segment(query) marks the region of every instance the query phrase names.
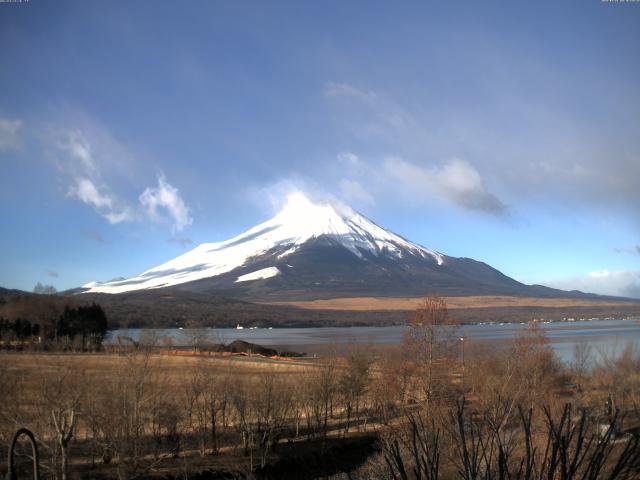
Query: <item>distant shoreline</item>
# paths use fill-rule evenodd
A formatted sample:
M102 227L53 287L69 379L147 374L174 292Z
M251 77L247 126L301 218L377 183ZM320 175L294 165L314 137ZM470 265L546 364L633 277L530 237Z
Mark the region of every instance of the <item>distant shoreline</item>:
M363 328L380 328L401 327L407 325L408 321L404 323L385 324L329 325L312 325L291 327L287 326L271 326L267 327L253 326L241 326L242 328L222 326L180 327L175 326L163 327L125 327L109 328L107 332L134 330L167 330L186 331L199 329L216 330L237 330L241 332L247 330L273 330L290 329L294 328L299 329L330 329L335 328L340 329ZM580 318L571 318L555 320L534 319L530 321L534 323L547 324L566 323L570 325L579 322L623 321L633 321L640 322L640 316L626 316L622 317L602 317ZM491 326L517 325L530 322L515 321L493 321L461 322L457 325L464 326Z

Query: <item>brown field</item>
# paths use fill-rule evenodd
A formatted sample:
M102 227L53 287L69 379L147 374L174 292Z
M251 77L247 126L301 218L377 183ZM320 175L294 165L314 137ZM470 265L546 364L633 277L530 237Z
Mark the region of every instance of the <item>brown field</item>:
M639 302L621 300L617 301L609 300L565 298L548 298L501 296L456 296L454 297L444 297L449 309L482 308L527 307L545 307L556 308L579 307L622 307L640 304ZM415 310L424 301L424 297L397 297L393 298L377 297L354 297L350 298L342 298L302 301L278 302L268 302L272 305L288 305L313 310L369 311L382 311Z
M150 367L161 368L163 375L168 381L181 379L196 367L205 363L207 367L214 368L220 375L231 374L235 376L256 374L266 370L272 372L289 374L303 371L306 368L315 366L312 359L297 360L273 360L263 357L230 357L177 356L171 355L153 354L150 358ZM89 376L105 376L105 372L114 372L126 362L125 357L116 354L98 353L36 353L32 352L18 353L5 353L0 354L0 360L7 371L15 370L28 374L32 372L53 372L65 367L76 367L83 370Z
M257 356L211 356L211 352L179 351L156 347L108 353L0 352L0 399L5 406L0 415L0 458L6 458L9 439L18 426L29 426L42 446L41 463L52 478L63 478L60 473L69 470L68 480L88 478L152 480L186 478L236 478L245 480L343 478L342 472L355 480L391 478L391 474L416 464L416 452L404 444L402 450L392 450L395 440L409 439L412 432L430 436L436 431L453 432L420 447L442 455L439 478L452 478L461 466L460 446L469 431L455 432L474 420L486 440L487 464L497 466L497 436L492 436L493 414L506 407L514 433L511 465L519 465L527 448L542 451L551 442L561 443L549 428L546 413L570 430L576 426L566 401L581 409L588 433L609 421L622 436L612 448L612 457L601 465L584 461L593 478L606 478L623 454L630 474L640 472L640 441L635 436L640 430L640 357L631 349L620 358L586 370L587 348L578 351L572 368L557 362L542 330L533 327L516 340L504 343L504 348L481 348L460 357L454 331L437 343L433 358L419 355L430 342L429 318L424 316L401 345L378 347L352 345L341 352L329 351L317 358L275 359ZM582 449L586 459L600 453L582 432L566 431L572 449ZM607 417L606 401L621 414L620 419ZM518 414L520 406L530 407L528 420ZM18 478L27 473L28 463L22 460ZM531 425L537 433L532 438L522 435ZM6 473L6 465L0 464L0 477ZM61 438L68 438L63 451Z

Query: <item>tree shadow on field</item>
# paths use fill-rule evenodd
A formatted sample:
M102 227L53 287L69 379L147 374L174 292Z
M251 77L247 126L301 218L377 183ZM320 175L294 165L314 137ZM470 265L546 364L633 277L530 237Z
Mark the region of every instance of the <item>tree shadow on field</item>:
M380 450L376 435L363 435L347 438L337 438L319 439L278 446L278 459L266 465L264 469L256 471L256 478L262 480L271 480L287 478L295 478L299 480L308 480L335 475L341 472L350 472L362 465L368 457Z

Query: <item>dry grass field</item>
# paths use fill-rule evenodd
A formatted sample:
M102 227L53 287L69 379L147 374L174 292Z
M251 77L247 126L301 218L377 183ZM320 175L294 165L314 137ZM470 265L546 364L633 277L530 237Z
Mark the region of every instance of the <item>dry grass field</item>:
M603 300L591 299L557 298L518 297L512 296L458 296L454 297L444 297L449 309L523 307L552 307L556 308L577 307L619 307L639 304L639 302L630 300ZM319 300L282 302L268 302L272 305L287 305L314 310L369 311L394 311L401 310L412 311L419 307L424 301L424 297L397 297L393 298L377 297L354 297L350 298L323 299Z
M150 367L159 369L165 378L169 381L182 379L196 367L203 365L214 369L221 375L254 375L264 371L286 374L294 374L314 366L313 359L295 360L273 360L262 357L227 357L181 356L154 354L150 357L149 363ZM0 354L0 361L5 371L17 371L25 374L25 378L31 378L31 373L38 373L55 372L66 367L76 368L83 371L89 377L103 377L108 376L109 372L118 372L125 364L127 358L114 354L92 353L36 353L32 352L18 353L9 353L5 352Z
M18 351L0 353L0 391L4 407L0 415L0 458L6 458L9 439L18 426L26 426L34 432L42 451L41 463L48 479L67 480L86 478L105 479L176 480L180 478L234 478L250 480L331 478L347 471L352 479L386 478L417 465L422 457L445 458L431 478L452 478L467 460L459 453L468 435L482 435L487 457L482 461L494 469L520 465L528 450L543 450L549 442L589 458L603 459L584 468L585 478L623 478L615 469L620 463L631 476L640 471L640 375L640 357L631 346L618 358L606 358L587 369L590 352L587 346L575 352L571 365L559 363L544 332L536 322L513 339L490 345L472 345L461 358L455 324L450 323L443 299L431 298L417 310L400 345L326 345L312 357L296 358L232 355L208 350L172 348L151 343L108 349L109 353ZM495 455L504 439L495 423L511 425L513 446L507 460ZM529 460L545 470L557 471L561 463L537 457ZM601 431L604 424L610 433L599 444L587 442L590 432ZM419 452L411 445L412 431L431 441L421 443ZM550 419L567 426L559 438L549 427ZM28 470L27 462L21 461L18 478ZM577 424L573 412L584 412ZM7 467L0 462L0 477ZM496 297L493 302L510 301Z
M603 445L615 440L601 464L588 463L592 478L606 478L621 457L630 476L640 471L639 414L640 357L632 349L589 370L584 366L589 350L579 352L572 366L559 364L545 336L535 325L502 348L471 352L461 359L452 343L454 332L435 338L425 309L401 345L381 349L354 345L341 352L329 351L317 358L273 359L255 356L176 355L157 347L116 353L60 353L22 352L0 353L0 391L5 408L0 415L0 458L5 457L9 436L18 426L27 425L40 441L45 478L70 480L83 478L165 480L183 478L235 478L247 480L341 478L344 471L353 479L387 478L418 463L409 442L414 431L432 440L438 431L449 432L441 439L420 443L420 456L435 455L445 459L431 478L452 478L467 458L457 454L474 420L473 434L481 434L487 450L487 464L496 469L502 460L494 455L503 437L492 429L496 421L512 425L514 447L508 451L512 458L503 465L519 465L528 447L543 451L548 441L579 451L588 458L601 458L597 445L582 440L608 421L617 437L608 436ZM588 414L586 432L578 431L568 402ZM76 418L63 453L59 426L61 420ZM562 438L551 435L546 414L567 425ZM559 464L536 457L530 461L556 471ZM621 417L611 420L604 406L608 402ZM519 414L521 406L534 414L527 420ZM433 338L432 357L423 353ZM537 433L534 438L524 435L531 426ZM21 463L21 475L28 469L26 461Z

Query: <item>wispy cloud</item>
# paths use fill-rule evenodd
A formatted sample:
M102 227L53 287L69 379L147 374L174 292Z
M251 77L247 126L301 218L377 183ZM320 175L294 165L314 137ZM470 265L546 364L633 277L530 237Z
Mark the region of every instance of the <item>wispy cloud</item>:
M324 96L328 98L335 97L345 97L354 99L372 105L379 100L379 96L375 92L362 90L350 84L330 81L324 85L323 92Z
M373 135L396 136L398 132L404 133L413 131L415 121L412 114L388 96L371 90L361 89L350 84L330 81L325 84L323 92L325 98L340 103L350 111L353 106L355 111L362 108L366 116L356 115L357 121L350 124L354 132L369 137ZM349 118L342 117L349 123Z
M360 182L354 180L342 179L339 184L341 195L345 200L351 203L369 206L375 205L375 200L372 194L365 189Z
M264 188L261 197L274 198L271 202L277 212L282 200L290 191L302 191L316 198L325 198L340 199L346 203L361 207L374 207L380 198L391 199L394 204L402 203L423 206L436 200L467 210L503 217L510 215L510 208L499 196L492 192L478 169L468 161L456 158L435 165L430 163L420 164L396 156L379 159L362 158L356 153L347 151L339 153L332 161L327 161L325 175L331 179L323 182L324 187L320 188L312 178L304 177L287 178L271 184Z
M358 155L357 155L352 152L347 152L342 152L337 155L338 162L342 162L347 164L351 166L355 166L359 164L360 160Z
M19 131L23 127L23 123L21 120L15 119L0 118L0 152L15 151L20 149L21 143L19 135Z
M67 192L69 196L93 207L95 211L112 224L116 224L134 219L133 213L129 207L115 196L103 180L96 156L89 140L81 130L74 129L58 132L55 138L55 144L58 150L59 167L70 177L70 185Z
M83 177L78 177L73 179L73 183L69 189L68 195L94 207L97 212L111 224L116 224L134 219L134 215L128 206L122 206L116 207L115 204L120 202L116 202L105 186L98 187L93 180Z
M75 183L69 190L69 195L75 197L85 203L92 205L98 209L110 209L113 203L111 199L108 195L99 192L99 191L92 181L87 178L81 177L74 179Z
M541 205L545 203L570 209L591 210L593 220L608 215L631 215L640 219L640 191L637 187L637 180L640 176L639 137L634 122L624 122L612 131L603 128L602 119L569 111L558 106L541 92L528 97L511 85L503 85L490 103L481 99L470 108L456 97L446 100L428 95L411 95L407 92L373 90L366 85L343 82L327 82L321 90L326 100L336 110L335 121L342 134L361 147L366 158L396 157L426 170L426 176L417 171L420 177L438 177L438 183L448 185L446 197L465 208L503 214L506 210L504 198L519 212L518 205ZM439 160L454 157L465 159L481 176L483 186L477 183L477 176L464 165L440 165ZM454 178L464 178L476 184L469 188L462 185ZM629 115L633 107L627 105L619 111L612 106L612 110Z
M351 195L359 194L361 197L356 201L345 193L337 190L332 191L311 180L298 177L283 178L273 183L247 189L246 194L253 201L255 205L266 213L272 215L281 211L292 199L302 196L316 203L328 203L341 208L349 208L345 202L360 206L369 206L367 202L375 202L374 198L362 186L358 188L353 181L344 179L340 183L346 189L352 188Z
M631 247L618 248L620 247L614 248L614 252L620 253L624 253L632 255L640 255L640 245L635 245Z
M117 211L110 211L101 215L111 224L118 224L122 222L130 221L134 219L134 214L127 206L123 210Z
M57 143L60 149L68 153L68 154L74 161L79 162L81 167L87 171L95 173L96 171L96 166L93 158L91 145L83 133L79 130L75 129L70 130L62 133Z
M359 156L351 152L343 152L338 155L338 161L355 172L349 179L349 183L339 182L342 195L356 193L357 185L375 185L380 191L393 192L395 197L421 202L435 198L440 198L467 210L482 212L503 216L509 211L507 205L489 188L489 184L475 165L464 159L454 157L443 163L435 160L442 157L434 146L434 134L431 122L425 122L409 108L404 107L386 94L359 88L347 83L328 82L324 87L323 93L326 98L339 103L341 108L346 109L340 119L358 140L366 139L368 147L374 150L367 155L369 161L362 161ZM371 189L367 189L369 195L373 195Z
M55 150L54 157L59 168L68 179L67 195L88 205L111 224L135 221L167 222L171 224L173 232L182 230L193 222L188 206L180 195L178 189L169 183L164 175L159 175L157 187L146 187L135 201L129 200L126 195L116 193L119 178L118 173L123 171L122 163L133 163L135 159L120 142L114 139L110 133L103 128L83 118L81 122L87 124L86 128L77 127L52 129L52 144Z
M59 273L56 271L49 269L45 269L44 272L50 277L54 278L58 278L59 277Z
M417 198L431 197L435 196L444 198L465 209L482 211L493 214L502 215L507 212L507 207L499 198L488 190L479 172L469 163L460 159L452 159L440 166L434 166L424 167L395 157L386 159L384 166L385 173L397 182L401 190L408 191Z
M139 197L140 204L149 218L155 221L166 221L168 216L173 225L174 231L180 231L192 224L193 220L189 209L180 195L179 190L166 181L165 177L161 174L158 178L158 186L153 188L147 187Z

